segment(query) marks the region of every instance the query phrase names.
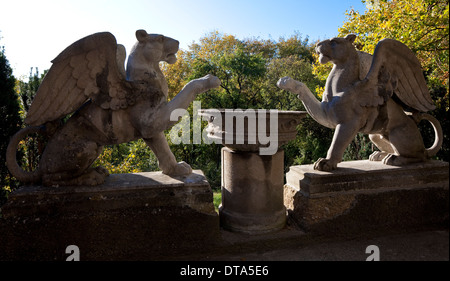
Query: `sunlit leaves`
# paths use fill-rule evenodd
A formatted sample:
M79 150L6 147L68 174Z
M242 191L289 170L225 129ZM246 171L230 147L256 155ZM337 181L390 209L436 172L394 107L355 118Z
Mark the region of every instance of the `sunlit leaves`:
M357 48L372 54L376 45L382 38L389 38L396 39L404 43L412 49L420 61L424 70L427 75L427 79L430 87L443 87L447 90L444 96L436 97L439 106L445 107L448 112L448 92L449 30L449 2L444 0L405 0L377 1L371 0L367 2L368 8L364 14L351 10L347 12L347 20L339 30L340 37L353 32L359 36L355 42Z
M107 169L111 173L134 173L146 171L153 171L158 170L158 165L157 160L154 154L141 138L141 140L118 145L104 147L102 154L97 159L94 164L94 166L101 166Z

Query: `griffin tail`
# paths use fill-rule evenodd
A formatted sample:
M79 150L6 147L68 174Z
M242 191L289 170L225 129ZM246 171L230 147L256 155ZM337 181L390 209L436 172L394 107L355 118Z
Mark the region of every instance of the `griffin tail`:
M39 182L42 177L42 173L39 168L34 171L29 172L22 169L17 162L16 158L16 154L19 142L27 136L27 135L43 131L45 129L41 126L31 126L24 128L17 132L11 139L7 148L6 157L6 163L8 168L12 175L22 182L27 183L32 183Z
M435 134L434 143L428 148L426 148L426 152L427 158L431 158L431 157L435 156L442 146L443 142L443 131L441 126L439 122L436 118L429 114L425 113L420 113L416 112L414 113L413 114L413 118L417 124L422 120L427 120L432 126L434 130L434 136Z

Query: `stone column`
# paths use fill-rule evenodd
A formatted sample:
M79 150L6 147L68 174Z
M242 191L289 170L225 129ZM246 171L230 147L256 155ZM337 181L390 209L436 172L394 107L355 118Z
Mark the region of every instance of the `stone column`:
M283 170L284 150L279 150L275 155L263 155L253 152L234 151L225 147L222 150L222 203L219 209L221 224L223 228L233 231L248 233L264 233L279 230L285 226L286 218L286 209L283 202L284 171Z
M306 116L306 112L292 111L278 111L272 112L268 110L237 110L227 109L223 110L207 109L200 110L199 114L207 118L209 124L206 130L210 139L221 143L225 146L222 150L222 203L219 209L219 215L222 227L231 231L253 234L265 233L280 230L285 226L286 218L286 209L283 202L284 170L284 151L278 148L296 137L297 133L296 127L304 116ZM276 149L271 153L260 153L260 149L269 145L263 139L269 135L273 136L276 142ZM276 132L272 126L275 119Z

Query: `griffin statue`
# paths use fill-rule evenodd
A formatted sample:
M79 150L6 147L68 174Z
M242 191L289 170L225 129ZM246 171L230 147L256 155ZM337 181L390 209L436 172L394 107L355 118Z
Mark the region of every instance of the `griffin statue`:
M320 103L306 85L289 77L282 77L277 84L281 89L287 90L298 95L311 117L324 126L335 129L334 135L326 157L318 159L314 165L314 169L324 171L330 171L336 168L341 161L346 148L354 138L358 132L369 134L370 139L380 151L374 152L369 159L373 161L381 161L385 164L398 166L416 162L421 162L435 155L442 145L443 137L442 129L437 119L425 112L432 110L436 107L430 96L420 63L411 50L405 45L397 40L387 39L382 40L377 44L373 56L367 53L357 51L353 45L356 36L351 34L343 38L334 38L320 42L316 46L316 51L319 55L319 63L333 62L333 67L327 79L323 96ZM435 134L435 143L429 148L425 148L422 137L417 125L423 119L427 120L432 124Z
M137 41L128 58L126 72L124 66L126 57L125 48L117 43L115 38L110 32L98 33L83 38L69 46L52 61L52 66L44 78L29 109L25 122L29 126L17 132L11 139L7 151L7 164L10 171L18 180L27 183L42 182L45 186L96 185L103 183L108 174L104 167L90 167L102 151L103 146L124 143L142 138L155 154L163 173L174 176L191 174L192 170L186 162L177 162L163 133L177 121L170 121L170 113L177 108L187 108L197 95L221 84L217 77L210 75L189 82L171 101L167 103L168 85L159 65L161 61L171 64L175 63L179 42L171 38L156 34L149 34L144 30L137 30L136 35ZM50 136L41 157L38 167L35 171L25 171L17 164L16 153L19 142L28 135L33 133L41 133Z

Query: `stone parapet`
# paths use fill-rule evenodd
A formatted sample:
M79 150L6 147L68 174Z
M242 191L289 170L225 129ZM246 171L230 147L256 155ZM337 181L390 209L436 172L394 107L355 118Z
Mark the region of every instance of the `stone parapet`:
M80 260L150 260L192 251L201 251L218 242L220 235L218 214L214 211L212 191L202 172L196 169L191 175L182 177L170 177L159 172L110 175L103 185L92 187L54 187L26 186L15 191L9 196L8 201L2 208L2 217L0 221L0 260L64 260L67 255L65 251L67 246L75 245L80 249Z
M398 167L385 165L379 162L365 160L343 162L339 164L338 169L332 172L315 171L311 165L292 166L286 176L286 183L284 191L284 203L288 211L289 221L305 230L326 234L341 233L360 233L364 231L396 228L401 229L413 227L424 227L438 224L443 225L448 224L449 212L449 164L445 162L435 160Z

